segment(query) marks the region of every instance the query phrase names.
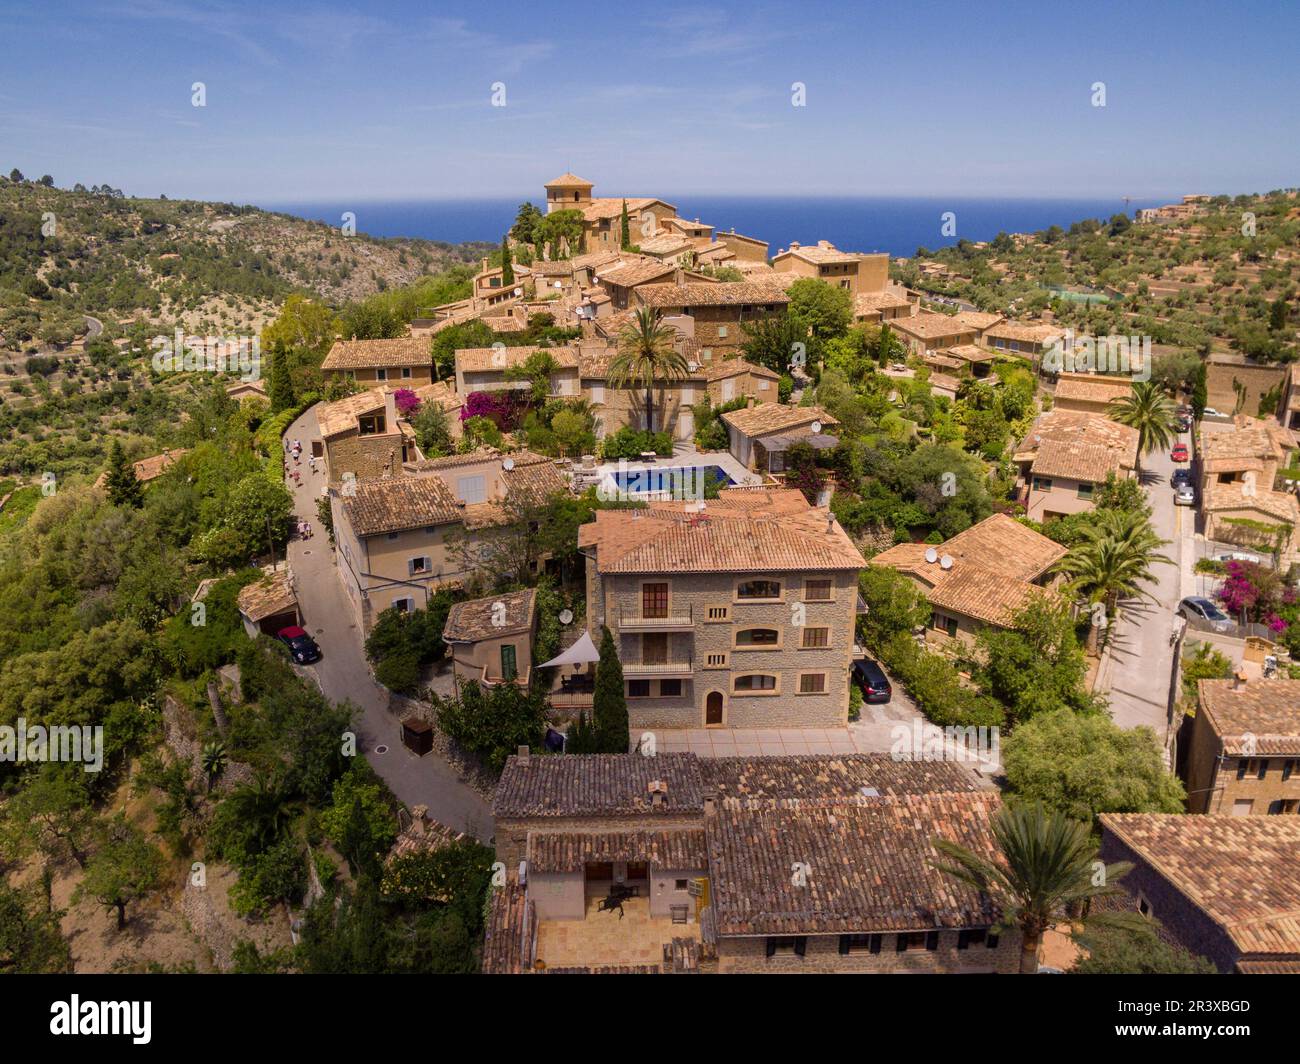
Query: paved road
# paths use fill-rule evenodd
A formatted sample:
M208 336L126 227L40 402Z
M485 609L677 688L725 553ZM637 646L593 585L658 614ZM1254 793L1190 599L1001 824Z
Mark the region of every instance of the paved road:
M87 327L86 341L92 340L103 332L103 325L101 321L89 315L82 315Z
M1192 556L1195 520L1192 509L1174 505L1169 479L1176 465L1166 452L1154 452L1143 459L1143 478L1153 511L1152 524L1159 537L1171 542L1162 550L1175 564L1155 566L1155 582L1147 586L1156 601L1136 600L1124 603L1125 620L1113 636L1114 660L1110 675L1110 703L1112 718L1123 727L1151 726L1164 741L1168 728L1168 708L1174 652L1171 640L1176 608L1183 595L1183 556ZM1187 434L1179 434L1179 439L1188 442Z
M322 648L322 660L307 670L314 672L325 695L335 703L348 699L363 710L358 730L360 749L394 793L408 807L423 803L434 820L485 840L492 834L493 824L488 804L458 776L454 769L434 753L419 758L401 746L397 718L389 709L389 693L372 679L363 653L360 631L334 568L334 552L318 518L316 503L325 482L324 471L311 475L305 455L310 454L310 440L320 438L314 409L306 412L288 429L287 438L302 441L304 457L299 467L304 484L296 490L290 480L297 515L311 524L314 534L309 540L292 539L288 553L306 626Z

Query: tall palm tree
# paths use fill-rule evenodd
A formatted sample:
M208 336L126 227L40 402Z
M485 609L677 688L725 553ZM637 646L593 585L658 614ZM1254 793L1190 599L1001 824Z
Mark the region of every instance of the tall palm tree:
M228 760L227 749L223 742L218 741L208 743L203 746L201 752L201 764L206 777L206 789L210 792L215 782L225 770Z
M1094 511L1094 522L1082 528L1082 539L1057 563L1056 570L1067 576L1067 590L1084 597L1091 603L1103 603L1109 618L1121 598L1153 597L1144 585L1154 581L1153 564L1173 564L1172 560L1158 551L1169 542L1156 535L1144 511L1105 509Z
M1138 432L1138 451L1135 468L1140 476L1141 459L1152 451L1168 447L1176 436L1175 409L1171 400L1155 382L1136 382L1129 393L1111 404L1108 416L1113 420L1134 429Z
M654 408L653 389L655 380L680 379L689 373L687 359L674 347L675 330L660 321L658 313L652 308L644 307L637 310L620 335L618 353L610 363L608 377L611 387L618 389L644 386L646 393L647 431L654 432Z
M933 866L988 896L1001 911L1000 927L1017 929L1022 933L1021 974L1034 974L1038 967L1038 955L1044 933L1060 921L1071 918L1091 899L1119 893L1118 880L1132 868L1130 863L1103 865L1097 860L1097 847L1086 825L1072 820L1059 811L1045 811L1040 803L1004 806L993 819L992 831L1000 856L993 861L946 839L934 839L934 845L947 862L935 861ZM1125 923L1113 918L1104 922Z

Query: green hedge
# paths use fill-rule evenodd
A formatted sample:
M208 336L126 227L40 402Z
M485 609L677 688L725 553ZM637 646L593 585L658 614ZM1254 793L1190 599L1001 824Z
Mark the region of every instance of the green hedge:
M903 684L927 719L939 726L1003 726L1005 709L995 700L963 685L956 668L943 657L923 650L908 633L896 633L877 648L880 660Z

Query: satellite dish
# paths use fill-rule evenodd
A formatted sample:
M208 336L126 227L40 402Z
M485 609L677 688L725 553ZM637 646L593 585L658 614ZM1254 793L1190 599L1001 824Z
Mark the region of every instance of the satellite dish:
M935 563L938 559L938 554L934 547L930 547L926 549L924 556L927 563Z
M953 564L953 559L949 554L944 554L940 560L940 564L943 569L950 570Z
M523 292L522 288L515 288L513 292L515 297L522 296Z
M822 430L822 425L820 420L814 420L811 425L812 432L815 434L820 434Z
M507 471L513 470L515 463L512 458L506 457L502 463L502 468Z
M574 615L572 611L566 608L560 611L558 617L562 624L567 625L573 621Z

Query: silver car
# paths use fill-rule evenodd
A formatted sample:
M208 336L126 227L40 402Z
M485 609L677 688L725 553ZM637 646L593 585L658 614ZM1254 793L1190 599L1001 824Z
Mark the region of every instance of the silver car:
M1233 622L1212 600L1199 596L1184 598L1180 603L1178 612L1189 619L1208 623L1215 632L1227 632L1232 626Z
M1196 501L1196 492L1194 487L1190 484L1180 484L1176 487L1174 500L1175 505L1186 506L1194 506Z

